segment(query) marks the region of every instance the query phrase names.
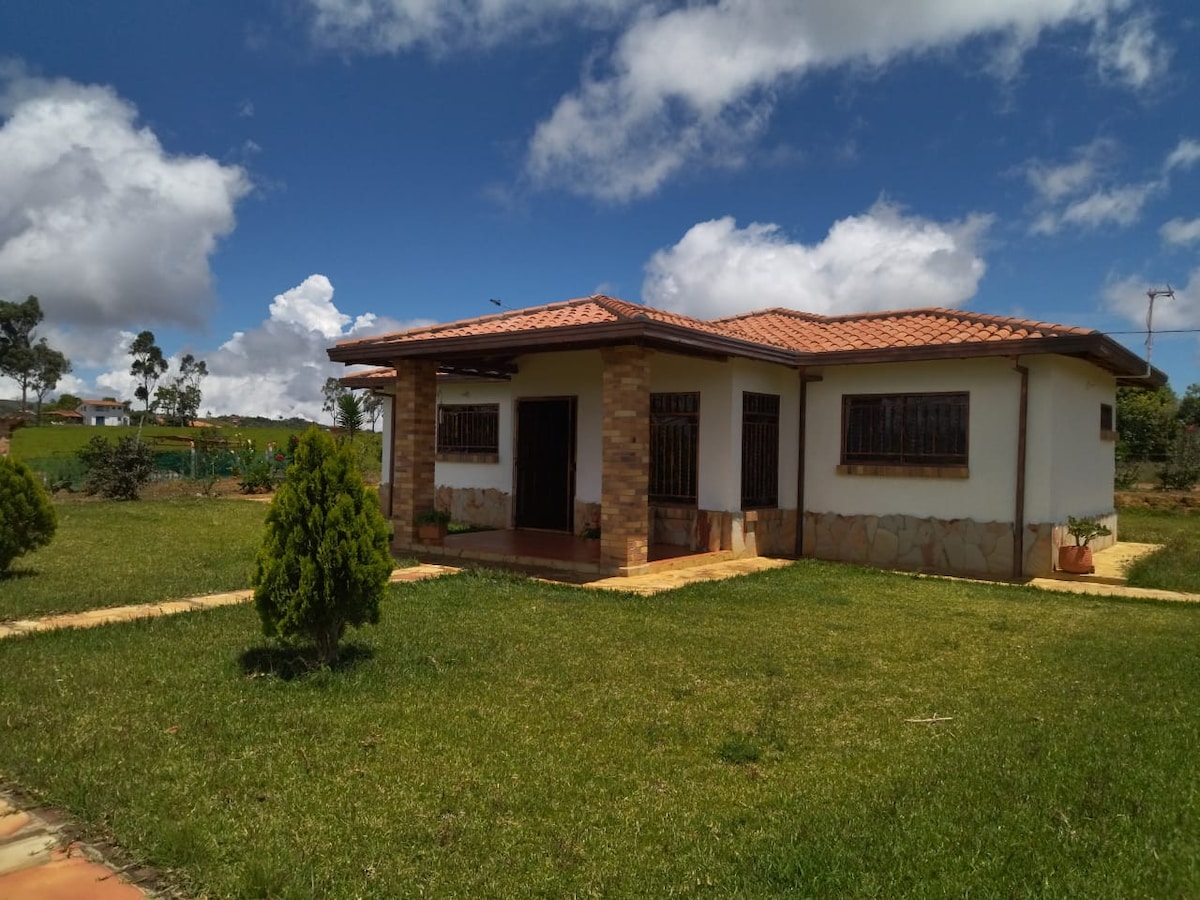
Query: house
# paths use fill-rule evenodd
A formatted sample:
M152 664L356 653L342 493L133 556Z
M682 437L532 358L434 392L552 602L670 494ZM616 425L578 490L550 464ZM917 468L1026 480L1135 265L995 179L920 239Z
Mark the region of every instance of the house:
M935 308L828 317L778 308L713 320L700 320L603 296L591 297L340 343L327 352L333 361L376 366L343 381L391 395L385 419L384 509L395 524L395 549L450 553L419 544L414 519L435 504L461 520L509 529L575 536L599 526L598 571L632 574L682 554L802 556L997 578L1049 573L1069 516L1097 517L1117 531L1113 497L1116 385L1162 385L1166 376L1105 335L1088 329Z
M75 410L82 418L83 425L96 426L130 425L129 403L110 399L83 400Z

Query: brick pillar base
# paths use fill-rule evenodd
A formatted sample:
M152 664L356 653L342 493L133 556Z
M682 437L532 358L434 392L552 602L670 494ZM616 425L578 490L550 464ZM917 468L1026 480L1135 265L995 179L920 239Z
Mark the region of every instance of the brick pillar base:
M400 549L411 547L417 543L415 516L434 507L435 487L436 362L420 360L402 360L395 363L396 377L392 457L391 502L390 517L394 525L393 547Z
M601 515L601 562L611 569L634 570L647 564L650 529L648 497L649 460L649 399L650 351L633 345L602 349L603 371L602 394L603 401Z

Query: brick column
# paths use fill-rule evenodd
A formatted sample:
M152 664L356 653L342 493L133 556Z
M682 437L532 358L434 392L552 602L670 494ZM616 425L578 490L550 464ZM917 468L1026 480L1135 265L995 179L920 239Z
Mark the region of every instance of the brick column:
M400 360L396 362L396 391L393 403L393 435L391 477L391 504L390 516L395 528L393 546L399 550L416 544L414 516L434 506L435 479L436 362L421 360Z
M634 346L603 348L602 398L603 402L601 516L601 560L605 565L627 570L647 564L650 527L648 496L649 462L649 411L650 351Z

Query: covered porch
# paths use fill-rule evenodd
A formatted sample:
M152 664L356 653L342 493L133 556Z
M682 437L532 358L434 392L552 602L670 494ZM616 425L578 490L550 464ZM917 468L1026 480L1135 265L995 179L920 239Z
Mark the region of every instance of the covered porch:
M608 574L645 575L707 565L734 559L736 555L730 550L695 552L684 547L659 543L648 543L646 562L639 565L635 571L614 571L602 558L600 540L584 538L574 534L524 529L498 529L446 535L440 542L417 543L410 546L409 552L423 560L454 564L473 563L513 568L534 572L552 572L569 580L574 576L586 581Z

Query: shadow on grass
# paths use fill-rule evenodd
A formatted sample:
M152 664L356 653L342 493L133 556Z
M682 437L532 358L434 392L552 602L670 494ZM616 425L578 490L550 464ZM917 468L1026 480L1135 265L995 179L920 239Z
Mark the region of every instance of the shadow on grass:
M42 573L37 569L31 568L11 568L0 572L0 582L35 577Z
M251 677L260 676L272 676L288 681L321 671L346 672L373 658L374 650L366 644L354 642L342 645L337 661L332 666L324 666L318 660L315 645L268 645L249 648L238 657L238 664L244 674Z

